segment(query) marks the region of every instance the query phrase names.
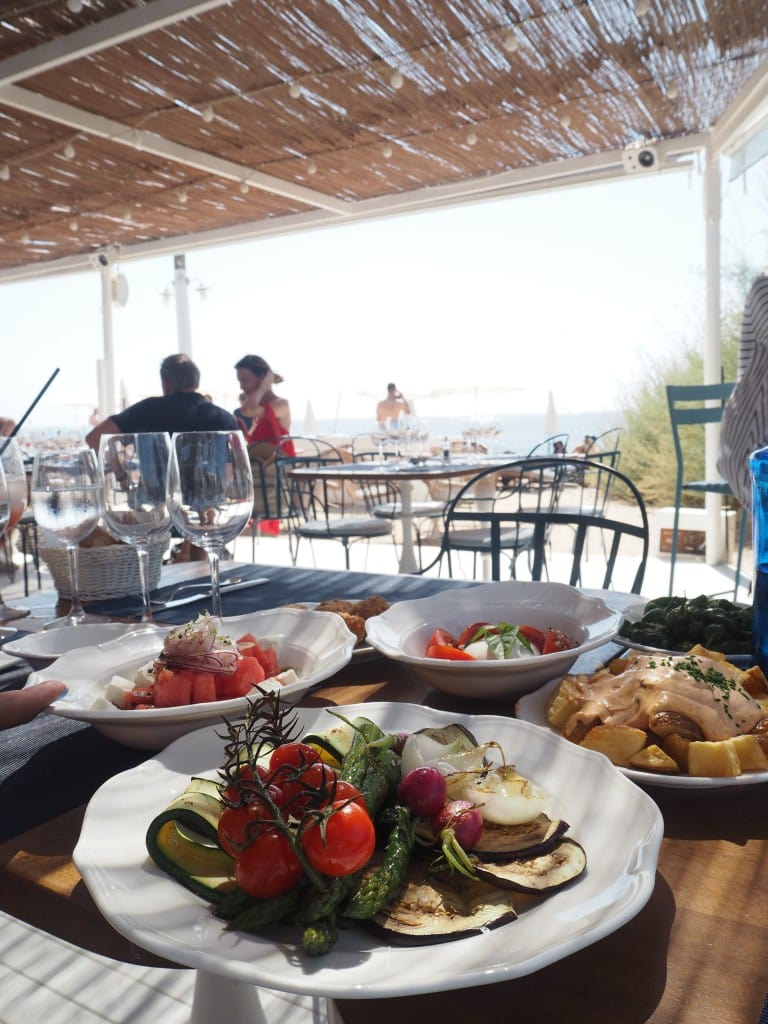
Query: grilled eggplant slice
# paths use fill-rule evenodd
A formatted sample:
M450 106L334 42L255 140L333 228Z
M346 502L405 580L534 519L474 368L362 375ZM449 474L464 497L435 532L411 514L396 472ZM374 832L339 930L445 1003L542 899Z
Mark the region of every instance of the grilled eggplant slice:
M557 846L540 856L521 858L503 862L479 861L474 863L475 872L483 880L498 887L520 892L539 894L551 893L565 886L580 876L586 868L586 854L582 847L572 839L566 838L560 841Z
M568 823L559 819L551 819L543 812L530 822L517 825L498 825L486 822L479 842L472 852L485 860L498 859L504 860L516 857L530 858L544 854L557 845L569 827Z
M517 917L511 892L483 882L474 882L457 874L437 878L430 876L427 864L411 862L406 882L399 896L393 900L370 922L376 931L383 933L391 943L407 945L429 944L463 938L481 933L513 921Z

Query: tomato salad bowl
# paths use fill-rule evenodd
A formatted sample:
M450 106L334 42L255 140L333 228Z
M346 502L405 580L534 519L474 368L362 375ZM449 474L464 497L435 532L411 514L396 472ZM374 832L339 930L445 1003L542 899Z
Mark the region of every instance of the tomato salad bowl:
M603 600L564 584L526 581L506 581L447 591L431 597L397 603L382 614L368 620L366 635L369 643L384 656L408 665L414 674L435 688L460 699L514 699L566 673L581 654L607 643L616 635L623 621L622 615L610 609ZM484 660L453 660L447 657L429 657L427 652L437 629L458 638L471 624L480 622L532 627L545 633L550 630L566 636L573 646L541 654L530 652L530 656Z

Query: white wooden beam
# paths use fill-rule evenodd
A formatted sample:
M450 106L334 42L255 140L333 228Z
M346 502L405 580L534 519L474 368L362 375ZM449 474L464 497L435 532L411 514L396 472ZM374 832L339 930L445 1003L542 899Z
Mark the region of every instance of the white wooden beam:
M125 42L184 19L195 16L226 4L230 0L154 0L149 4L124 11L10 57L0 63L0 85L10 84Z
M54 121L80 132L109 140L115 143L140 149L175 163L182 164L230 180L241 182L246 181L251 186L310 206L324 208L344 215L349 205L334 197L254 170L248 167L169 140L158 134L147 130L135 130L121 123L44 96L19 86L7 85L0 89L0 104Z

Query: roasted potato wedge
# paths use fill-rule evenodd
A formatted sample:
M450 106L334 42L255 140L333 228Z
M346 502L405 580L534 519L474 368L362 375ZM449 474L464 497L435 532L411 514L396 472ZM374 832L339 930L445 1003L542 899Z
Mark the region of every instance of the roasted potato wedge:
M629 759L629 767L669 774L678 774L681 770L676 760L655 744L651 744L639 751Z
M721 741L691 741L688 750L688 771L690 775L722 778L727 777L735 777L742 774L742 769L737 751L731 740Z
M768 758L757 735L753 734L746 734L733 737L729 741L736 751L742 771L764 770L768 769Z
M590 729L581 741L580 745L605 754L613 764L623 767L629 767L630 759L635 755L646 745L647 737L643 730L628 726L614 726L598 725Z

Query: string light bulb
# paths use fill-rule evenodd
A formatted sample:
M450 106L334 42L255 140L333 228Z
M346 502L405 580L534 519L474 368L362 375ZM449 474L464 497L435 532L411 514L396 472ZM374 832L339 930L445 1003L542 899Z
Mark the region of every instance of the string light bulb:
M68 11L75 14L82 12L83 6L83 0L67 0L66 6Z
M390 79L390 84L393 89L397 90L401 89L404 83L404 78L402 74L398 69L392 72Z
M638 17L643 17L648 14L650 7L650 0L636 0L635 5L635 12Z
M519 48L519 40L515 30L510 30L506 35L503 41L503 46L506 51L511 53L516 52Z
M139 151L143 150L143 145L141 133L138 129L134 129L132 133L132 141L135 148Z
M564 112L560 117L560 123L563 128L568 129L571 124L571 117L568 112Z
M313 159L309 159L306 163L306 169L308 174L312 175L316 174L317 170L317 166Z
M202 120L206 123L211 123L214 119L214 110L211 104L207 103L203 108L201 112Z
M296 99L300 98L302 94L302 86L297 82L292 82L289 88L289 94L291 98Z
M671 99L677 99L679 96L679 91L676 82L670 82L667 87L667 96Z
M466 136L466 141L469 146L473 146L477 144L478 138L476 131L473 129L469 129Z
M177 197L180 203L185 204L188 200L188 195L187 190L183 188L179 190Z
M63 155L65 159L70 160L74 159L75 153L75 148L72 142L67 142L63 150Z
M382 149L382 155L387 159L391 158L393 154L393 149L390 143L386 143Z
M76 218L69 221L69 229L72 233L79 231L79 224Z
M11 174L10 166L6 162L0 166L0 180L6 181L10 180Z
M242 181L239 186L240 192L244 195L248 194L250 187L247 181Z
M21 237L21 243L24 245L28 245L30 242L30 237L28 233L24 232Z

